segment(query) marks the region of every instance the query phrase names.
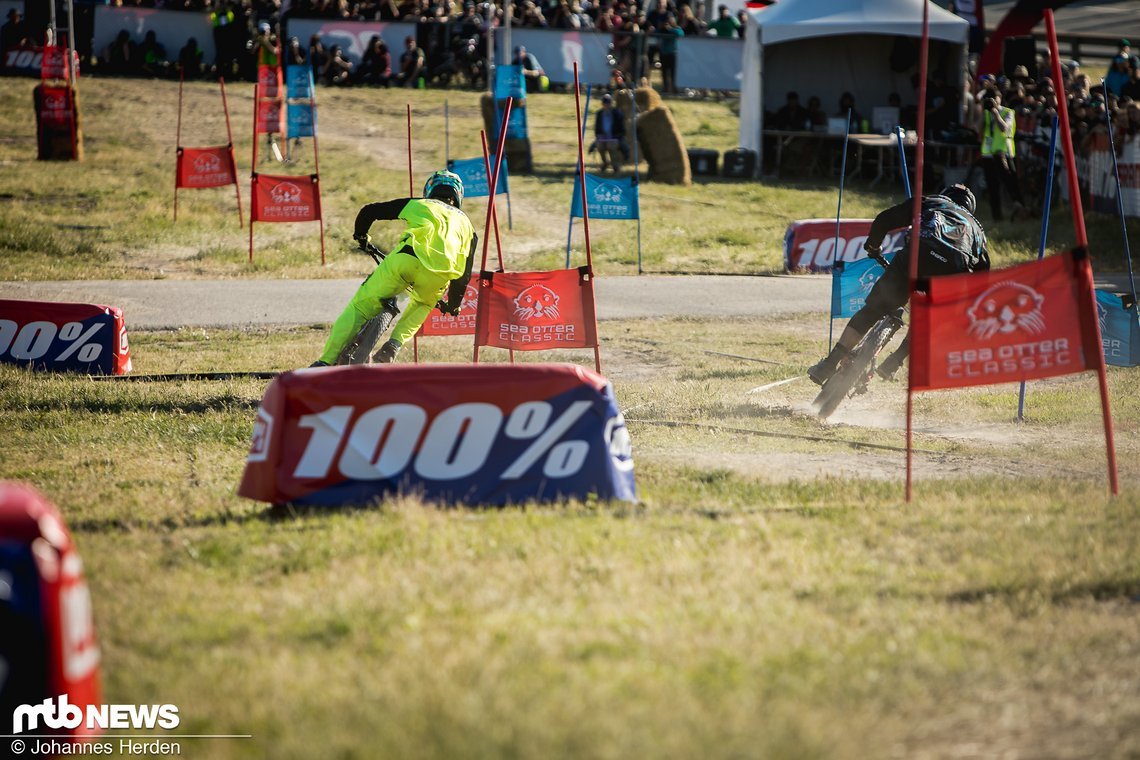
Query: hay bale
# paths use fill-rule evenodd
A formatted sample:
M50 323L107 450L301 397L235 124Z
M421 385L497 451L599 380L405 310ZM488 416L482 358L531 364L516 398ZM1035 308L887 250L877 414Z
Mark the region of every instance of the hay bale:
M669 110L663 106L659 106L639 115L637 126L637 139L640 150L650 167L646 180L675 184L688 185L692 183L691 171L686 150L683 141Z
M663 106L663 102L659 94L652 87L639 87L635 92L635 96L639 113L647 112Z

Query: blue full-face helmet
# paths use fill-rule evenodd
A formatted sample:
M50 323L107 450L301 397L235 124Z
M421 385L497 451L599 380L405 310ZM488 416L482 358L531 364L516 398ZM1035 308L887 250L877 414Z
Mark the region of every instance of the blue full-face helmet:
M463 200L463 184L461 178L455 173L445 170L435 172L430 176L425 184L423 194L427 198L433 198L451 203L457 208L461 208Z

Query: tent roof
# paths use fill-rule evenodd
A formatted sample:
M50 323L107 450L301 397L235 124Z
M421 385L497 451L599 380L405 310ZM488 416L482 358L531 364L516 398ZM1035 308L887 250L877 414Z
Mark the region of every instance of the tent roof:
M767 45L814 37L862 34L875 34L899 36L922 36L922 0L782 0L773 6L749 11L753 21L758 25L762 43ZM969 32L969 22L931 3L929 8L930 38L956 43L965 43Z

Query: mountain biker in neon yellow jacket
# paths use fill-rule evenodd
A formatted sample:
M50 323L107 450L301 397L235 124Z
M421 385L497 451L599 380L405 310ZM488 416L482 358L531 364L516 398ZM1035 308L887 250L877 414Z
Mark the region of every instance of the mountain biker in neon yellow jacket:
M966 185L957 184L922 198L917 275L920 279L943 275L989 270L990 264L985 233L975 217L976 199ZM902 249L892 260L868 295L865 305L853 316L828 356L808 369L808 376L821 386L834 374L840 362L848 356L867 332L885 315L900 311L909 298L909 260L910 240L909 232ZM871 257L880 259L882 240L890 230L912 226L913 202L907 200L880 213L873 222L864 247ZM877 371L884 379L893 376L908 353L909 335L901 347L881 364Z
M374 356L375 361L387 363L393 360L403 344L414 335L438 303L443 313L458 314L471 273L477 237L467 216L462 210L463 188L461 178L449 171L437 171L428 178L424 188L424 198L406 198L370 204L361 208L355 220L354 237L364 250L370 241L368 231L372 223L379 220L403 220L409 225L393 250L361 285L333 326L320 358L313 366L331 366L368 320L378 315L383 307L382 301L409 290L411 298L389 339ZM446 290L448 297L446 303L440 302Z

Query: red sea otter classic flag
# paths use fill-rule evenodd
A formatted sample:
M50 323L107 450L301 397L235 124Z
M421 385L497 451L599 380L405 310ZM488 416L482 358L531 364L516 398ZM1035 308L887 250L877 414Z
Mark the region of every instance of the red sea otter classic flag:
M265 222L295 222L316 221L321 219L321 212L318 176L314 174L307 176L289 176L254 174L252 178L253 197L252 212L252 221Z
M485 273L481 276L477 308L476 344L516 350L540 350L595 347L597 342L593 284L586 267L545 272L503 272Z
M914 293L911 320L912 348L911 389L917 391L1012 382L1069 374L1099 367L1102 362L1091 271L1087 258L1068 251L1042 260L996 271L932 278L928 294Z

